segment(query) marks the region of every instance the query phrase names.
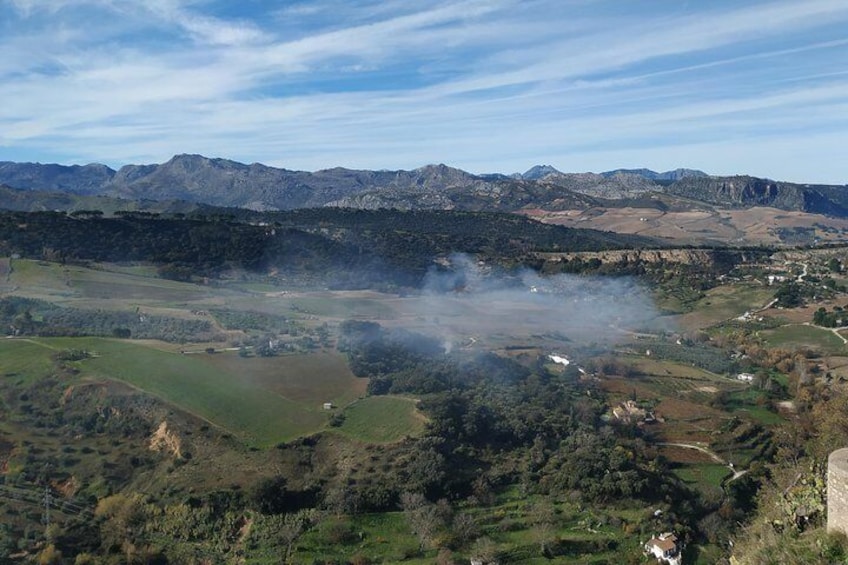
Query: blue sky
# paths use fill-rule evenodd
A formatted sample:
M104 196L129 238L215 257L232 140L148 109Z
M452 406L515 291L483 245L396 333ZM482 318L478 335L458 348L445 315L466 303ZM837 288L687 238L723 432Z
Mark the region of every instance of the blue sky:
M411 169L430 163L443 163L477 173L523 171L541 162L569 172L600 171L621 167L698 168L714 174L744 173L797 182L848 183L848 2L841 0L744 1L424 0L207 1L203 0L0 0L0 160L119 165L162 162L181 152L305 170L328 168Z

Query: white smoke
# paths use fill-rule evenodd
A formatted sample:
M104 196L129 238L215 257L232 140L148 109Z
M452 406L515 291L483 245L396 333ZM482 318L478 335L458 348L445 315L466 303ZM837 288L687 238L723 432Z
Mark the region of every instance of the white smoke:
M634 331L663 329L650 292L636 279L629 277L609 277L566 275L542 276L532 270L523 270L516 274L498 274L495 270L464 255L455 255L439 270L432 270L426 278L421 300L417 302L417 317L433 323L444 340L456 346L464 346L481 336L523 339L546 336L563 341L604 344L620 341Z

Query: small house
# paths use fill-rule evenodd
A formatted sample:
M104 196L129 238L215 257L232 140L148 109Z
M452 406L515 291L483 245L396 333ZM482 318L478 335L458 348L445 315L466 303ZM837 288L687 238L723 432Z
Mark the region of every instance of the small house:
M335 407L334 406L332 402L327 402L323 403L323 409L326 410L331 410Z
M737 376L737 380L745 382L753 382L755 375L751 373L739 373Z
M638 424L656 422L654 414L647 410L640 407L632 400L628 400L620 403L612 409L612 416L617 420L627 423L634 422Z
M675 534L668 532L652 538L644 546L645 554L656 558L658 562L663 562L672 565L681 565L681 558L679 542Z

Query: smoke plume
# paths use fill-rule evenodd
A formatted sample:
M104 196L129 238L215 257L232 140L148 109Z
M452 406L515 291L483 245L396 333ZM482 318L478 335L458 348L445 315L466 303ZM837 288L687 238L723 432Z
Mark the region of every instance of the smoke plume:
M421 298L417 303L417 317L432 324L448 346L468 344L481 336L516 341L549 338L554 340L609 345L639 331L656 331L662 329L658 311L648 290L634 278L566 275L541 276L530 269L510 274L501 274L465 255L454 255L441 270L431 270L426 279Z

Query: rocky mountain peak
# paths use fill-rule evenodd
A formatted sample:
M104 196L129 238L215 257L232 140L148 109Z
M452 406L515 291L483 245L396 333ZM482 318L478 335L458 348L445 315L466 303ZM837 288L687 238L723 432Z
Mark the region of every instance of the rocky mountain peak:
M548 165L536 165L527 170L526 173L515 175L524 180L538 180L552 174L562 174L561 172L552 166Z

